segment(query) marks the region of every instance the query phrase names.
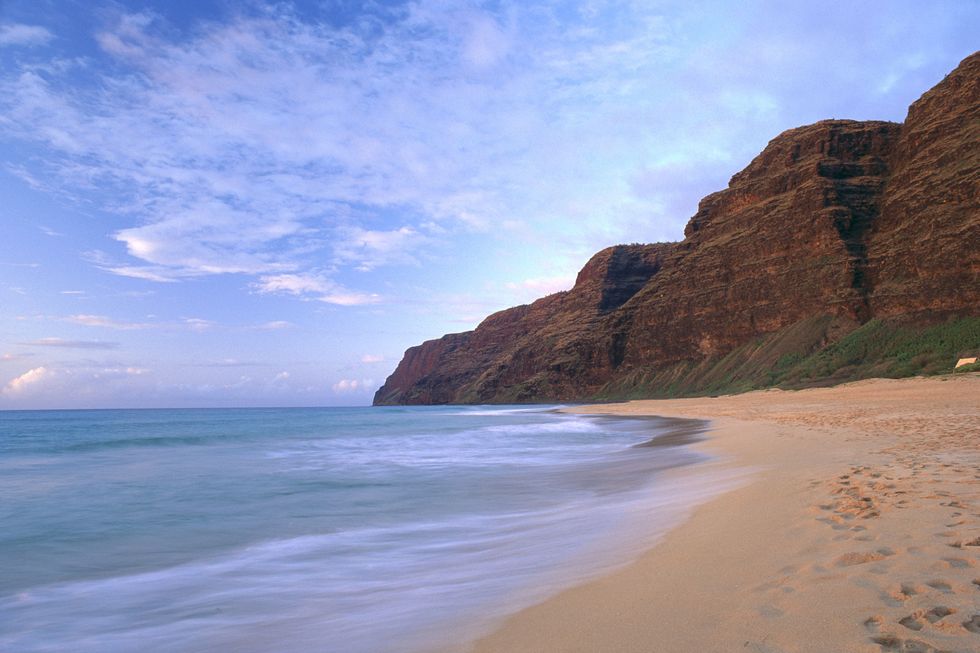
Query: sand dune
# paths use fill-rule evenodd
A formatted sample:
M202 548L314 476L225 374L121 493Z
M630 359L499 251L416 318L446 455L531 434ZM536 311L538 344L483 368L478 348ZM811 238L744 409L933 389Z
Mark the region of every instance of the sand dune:
M634 402L577 409L587 412L712 418L712 439L702 446L720 456L719 465L757 467L751 483L698 508L691 518L639 561L610 576L570 590L512 617L495 633L476 644L477 652L671 652L752 651L765 653L835 651L980 652L980 374L930 378L865 381L832 388L790 392L772 390L718 398Z

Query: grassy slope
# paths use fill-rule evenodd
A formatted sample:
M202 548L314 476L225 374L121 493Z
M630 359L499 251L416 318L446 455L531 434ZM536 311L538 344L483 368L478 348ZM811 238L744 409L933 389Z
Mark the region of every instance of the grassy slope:
M873 320L861 326L843 323L827 315L806 320L742 346L723 357L651 371L636 370L617 382L604 388L596 399L642 398L726 394L767 387L780 387L790 389L829 385L872 377L894 378L952 372L958 357L980 353L980 317L961 318L929 326L914 326L897 321Z

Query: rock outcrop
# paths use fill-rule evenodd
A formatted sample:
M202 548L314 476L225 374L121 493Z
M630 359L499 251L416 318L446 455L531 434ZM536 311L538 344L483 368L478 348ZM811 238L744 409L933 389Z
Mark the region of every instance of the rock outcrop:
M754 383L777 377L763 373L831 344L872 320L889 319L927 326L949 318L980 315L980 55L975 53L911 107L905 123L829 120L783 132L730 181L728 188L703 198L681 242L610 247L598 253L581 269L573 289L488 316L474 331L450 335L412 347L375 397L375 404L485 403L582 400L595 398L704 392L719 386L721 375L730 380L751 361Z

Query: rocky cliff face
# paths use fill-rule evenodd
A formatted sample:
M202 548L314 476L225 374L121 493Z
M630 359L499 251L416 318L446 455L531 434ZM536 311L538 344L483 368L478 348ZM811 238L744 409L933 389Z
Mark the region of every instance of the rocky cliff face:
M583 267L572 290L491 315L472 332L448 335L412 348L376 395L375 404L558 401L625 395L636 389L655 394L671 387L686 393L705 389L718 363L759 337L781 343L774 351L800 356L837 339L874 318L904 318L924 324L949 317L980 314L980 52L970 57L911 107L905 124L832 120L790 130L776 137L724 190L705 197L686 228L683 242L611 247L598 253Z
M980 211L980 52L966 59L940 83L911 106L897 142L889 158L890 174L882 202L880 219L875 221L868 236L870 300L873 313L880 316L911 315L925 317L971 310L977 314L980 273L978 218Z

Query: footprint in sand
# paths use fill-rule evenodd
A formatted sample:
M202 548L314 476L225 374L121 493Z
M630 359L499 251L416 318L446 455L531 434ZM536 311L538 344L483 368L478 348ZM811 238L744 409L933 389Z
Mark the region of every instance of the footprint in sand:
M942 559L950 568L956 568L960 569L967 568L975 566L973 562L969 560L961 558L944 558Z
M946 506L962 510L967 509L969 507L958 500L954 500L952 501L939 504L945 506Z
M904 639L891 635L872 637L872 641L880 645L883 651L899 651L903 653L939 653L939 650L924 642L912 639Z
M980 634L980 614L974 614L969 620L965 621L962 625L969 631L973 633Z
M879 615L875 615L870 617L863 622L864 627L869 631L873 633L878 633L884 621L883 617Z
M952 588L950 584L945 581L941 580L934 580L926 583L929 587L937 590L948 593L952 592Z
M890 592L889 596L897 601L902 602L925 591L924 589L911 583L902 583L899 588Z
M832 529L837 530L844 530L849 528L848 524L842 522L841 517L836 517L823 518L819 518L818 521L830 525Z
M833 563L839 567L844 567L858 565L882 560L895 554L892 549L885 547L872 552L853 552L847 553L837 558Z
M980 536L979 536L970 540L962 540L954 542L948 545L955 548L974 547L980 547Z
M921 630L925 624L921 620L915 617L911 616L907 616L899 620L899 624L909 629L917 631Z
M943 606L937 606L927 611L918 611L899 620L898 623L909 629L917 631L921 630L927 622L931 624L935 624L944 618L956 612L956 610Z

